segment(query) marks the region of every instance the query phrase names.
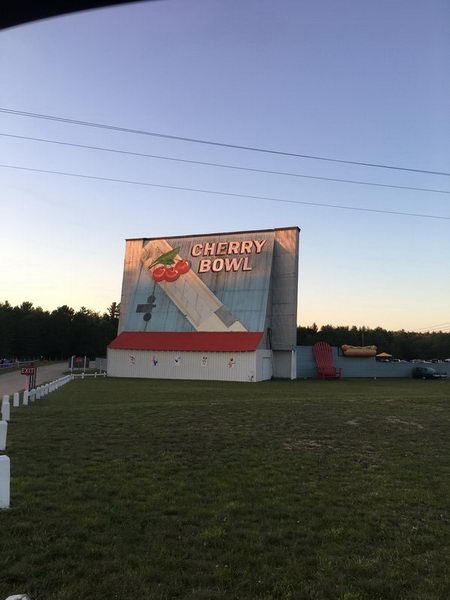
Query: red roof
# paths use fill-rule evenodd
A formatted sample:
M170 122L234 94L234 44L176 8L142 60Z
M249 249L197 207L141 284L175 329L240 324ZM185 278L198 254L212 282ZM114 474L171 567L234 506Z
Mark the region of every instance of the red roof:
M107 346L112 349L148 350L157 351L217 351L221 352L244 351L255 351L259 345L263 332L122 332Z

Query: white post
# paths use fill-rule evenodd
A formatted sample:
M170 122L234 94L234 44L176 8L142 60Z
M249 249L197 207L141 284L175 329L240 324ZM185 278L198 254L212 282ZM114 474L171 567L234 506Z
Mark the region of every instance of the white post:
M13 396L13 406L15 407L19 407L20 405L20 403L19 392L15 392Z
M10 419L10 405L9 401L7 402L3 401L2 408L2 420L7 421L11 420Z
M0 456L0 508L10 508L10 461L9 457L5 456Z
M2 404L5 402L9 402L9 395L3 395Z
M29 394L30 394L26 389L23 393L23 405L27 406L28 404L29 398Z
M84 379L85 375L84 370L82 374L82 379Z
M297 358L296 347L294 346L291 352L291 370L290 379L294 381L297 377Z
M86 361L87 357L85 356L84 355L84 360L83 373L83 375L86 369Z
M7 433L7 429L8 423L5 421L0 421L0 451L6 451Z

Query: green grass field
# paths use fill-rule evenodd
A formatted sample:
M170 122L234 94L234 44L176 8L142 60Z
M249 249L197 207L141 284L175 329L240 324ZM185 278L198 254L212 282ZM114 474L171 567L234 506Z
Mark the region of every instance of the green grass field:
M247 384L90 378L73 382L31 406L13 410L7 438L12 470L12 509L0 512L0 600L13 593L28 593L33 600L148 599L448 600L450 596L449 498L450 490L449 381L398 380L268 382Z

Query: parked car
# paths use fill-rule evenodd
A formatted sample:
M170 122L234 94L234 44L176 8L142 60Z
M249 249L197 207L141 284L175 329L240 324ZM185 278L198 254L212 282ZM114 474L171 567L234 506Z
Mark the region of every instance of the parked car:
M430 367L416 367L413 369L412 376L413 378L428 379L444 379L448 376L444 373L438 373L434 368Z

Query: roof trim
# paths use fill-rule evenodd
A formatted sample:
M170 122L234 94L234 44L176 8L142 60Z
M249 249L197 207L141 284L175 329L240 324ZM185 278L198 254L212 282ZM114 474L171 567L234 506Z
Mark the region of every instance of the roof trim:
M294 230L301 231L298 226L291 226L289 227L283 227L267 229L257 230L251 230L237 231L227 232L205 233L176 236L162 236L147 238L148 237L132 238L126 238L126 241L150 240L167 239L183 239L195 237L206 237L227 235L231 235L249 233L262 233L279 231L284 230Z
M255 351L258 347L263 336L263 332L133 332L123 331L108 345L108 349L118 349L154 351L235 352L242 352Z

